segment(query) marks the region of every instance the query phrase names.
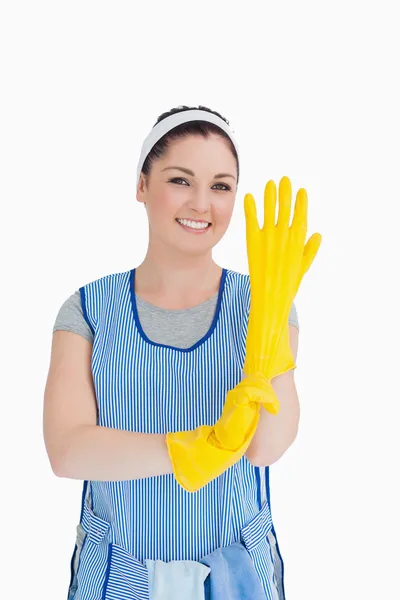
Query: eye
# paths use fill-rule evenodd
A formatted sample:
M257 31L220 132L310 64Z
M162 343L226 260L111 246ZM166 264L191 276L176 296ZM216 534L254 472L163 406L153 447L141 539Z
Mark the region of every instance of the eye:
M175 183L177 181L187 181L181 178L172 178L174 179L170 179L169 181Z
M220 185L224 186L226 191L230 191L231 190L230 186L226 184L219 183L214 185Z
M229 185L221 183L216 184L214 185L222 186L226 189L222 190L221 189L218 191L230 191L231 189L231 187ZM176 182L179 181L184 181L187 183L185 179L181 178L173 178L168 181L174 183Z

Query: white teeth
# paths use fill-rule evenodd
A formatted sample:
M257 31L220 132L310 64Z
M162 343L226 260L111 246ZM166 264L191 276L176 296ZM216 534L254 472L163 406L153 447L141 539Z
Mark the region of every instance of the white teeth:
M184 225L194 229L204 229L208 227L208 224L203 222L203 223L196 222L194 221L190 221L183 219L177 219L178 222Z

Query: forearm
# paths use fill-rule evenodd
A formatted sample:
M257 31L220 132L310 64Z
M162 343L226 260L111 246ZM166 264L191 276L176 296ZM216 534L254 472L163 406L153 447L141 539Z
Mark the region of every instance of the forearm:
M57 474L61 477L83 480L115 481L137 479L172 473L173 471L166 443L166 434L145 434L93 425L85 425L75 429L69 438L64 458Z
M259 423L251 443L246 453L248 460L258 466L268 466L277 461L287 450L292 444L297 436L300 414L300 406L294 379L294 371L291 370L272 379L271 383L280 403L280 411L275 415L271 414L261 407Z

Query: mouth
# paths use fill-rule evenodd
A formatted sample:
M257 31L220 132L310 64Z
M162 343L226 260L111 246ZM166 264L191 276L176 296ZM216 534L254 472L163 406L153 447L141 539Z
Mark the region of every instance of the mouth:
M179 222L178 218L174 219L180 227L189 232L197 234L204 234L211 227L212 223L208 223L207 227L197 228L199 229L192 228L183 224Z

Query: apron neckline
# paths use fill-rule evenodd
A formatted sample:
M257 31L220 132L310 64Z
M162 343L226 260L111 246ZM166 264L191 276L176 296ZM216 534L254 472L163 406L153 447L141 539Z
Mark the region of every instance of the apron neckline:
M209 329L203 337L194 344L188 348L182 348L155 342L151 340L147 336L142 328L138 314L135 290L135 274L136 268L131 269L129 278L130 282L130 288L131 306L133 314L135 326L137 331L140 336L147 344L158 347L165 348L180 352L191 352L204 343L213 333L218 321L221 310L222 299L225 287L225 283L228 270L222 266L222 273L220 279L217 303L213 320Z

